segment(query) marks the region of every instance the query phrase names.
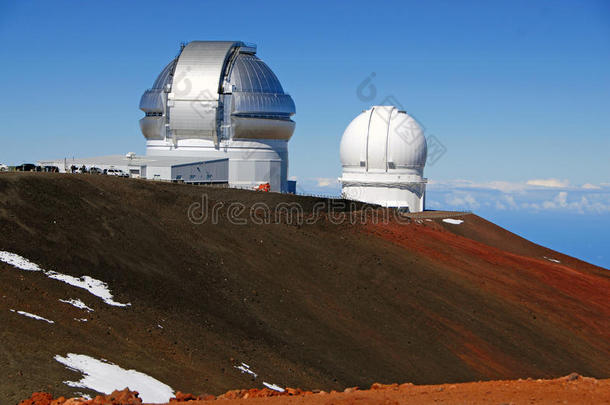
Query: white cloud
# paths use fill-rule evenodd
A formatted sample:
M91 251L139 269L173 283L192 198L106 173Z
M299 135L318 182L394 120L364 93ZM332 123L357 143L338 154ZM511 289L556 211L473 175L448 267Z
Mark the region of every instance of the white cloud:
M525 183L514 183L501 181L483 182L475 182L468 180L456 179L458 180L442 181L429 180L428 184L428 188L434 190L451 190L455 189L468 190L479 189L492 190L496 190L504 192L510 192L519 191L525 189Z
M324 187L335 186L338 182L339 181L335 178L317 178L317 186L320 187Z
M518 205L515 200L515 196L508 194L502 194L501 198L495 201L495 205L496 209L500 210L504 210L511 209L511 210L518 209Z
M469 180L459 179L442 181L431 179L427 187L428 191L426 205L429 209L442 209L482 211L494 210L501 211L512 211L521 210L537 212L548 211L560 211L568 213L580 213L603 214L610 213L610 183L585 183L581 185L570 185L569 180L548 179L535 179L519 181L497 181L477 182ZM341 191L341 185L337 178L319 177L300 179L296 186L300 193L318 195L328 195L339 196Z
M610 213L610 196L606 195L598 195L594 194L584 195L580 195L580 197L570 198L570 194L565 191L561 191L551 199L533 202L522 202L521 207L527 210L536 211L565 211L582 214L587 213L599 214Z
M558 193L556 197L553 200L549 201L544 201L542 205L544 209L551 209L564 208L568 207L568 204L567 199L568 193L564 191Z
M297 194L337 197L341 195L341 186L337 178L300 178L297 182Z
M430 200L426 201L426 207L429 208L437 209L441 209L443 208L443 204L440 202L436 200Z
M499 201L496 201L495 204L496 209L499 210L506 210L506 206Z
M428 183L428 189L435 190L452 190L456 189L469 190L494 190L509 194L522 193L532 190L551 189L562 189L567 191L583 189L588 190L600 190L610 187L610 183L599 183L599 185L591 183L586 183L581 186L571 186L569 180L560 180L552 178L550 179L532 179L525 181L519 181L515 182L507 181L499 181L477 182L468 180L458 179L445 181L431 180Z
M453 193L449 195L445 198L446 203L453 207L456 207L460 209L465 209L472 210L480 207L479 203L476 199L471 193L467 193L457 192L458 193Z
M494 181L484 182L474 182L474 181L458 179L459 180L439 181L430 180L428 184L431 189L441 190L444 189L466 189L489 190L494 190L506 193L522 192L530 188L525 182Z
M544 187L555 188L565 188L569 186L569 180L560 180L552 178L550 179L535 179L529 180L525 183L530 186Z
M514 196L510 195L503 195L504 200L510 209L516 209L518 206L515 200Z
M502 211L513 210L522 210L535 212L550 211L559 211L568 213L593 214L605 214L610 213L610 187L601 187L588 183L582 186L569 186L569 181L549 180L531 180L527 182L507 182L499 181L479 183L463 180L436 182L431 182L428 189L427 206L433 209L459 209L479 211L492 210ZM555 187L561 184L566 187Z
M546 208L555 209L569 209L581 213L588 212L601 213L610 212L610 201L605 202L592 200L592 196L587 196L583 195L578 199L568 201L568 192L561 192L550 202L546 202Z

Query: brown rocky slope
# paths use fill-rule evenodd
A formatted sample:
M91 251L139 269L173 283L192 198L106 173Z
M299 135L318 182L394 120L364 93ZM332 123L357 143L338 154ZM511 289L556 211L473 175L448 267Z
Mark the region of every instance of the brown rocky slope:
M0 367L5 375L0 381L0 402L15 403L37 390L68 397L78 391L95 395L94 391L66 386L65 380L77 381L81 376L55 361L53 356L79 353L141 371L181 391L218 394L233 388L260 386L264 380L283 386L342 390L350 386L369 386L374 382L410 381L417 384L451 383L491 379L559 377L574 372L604 379L610 375L610 334L607 299L610 283L607 271L531 243L474 215L434 213L412 217L408 223L351 224L323 215L313 224L289 224L284 216L276 223L258 225L245 216L254 204L263 202L272 208L283 202L299 202L305 213L317 212L316 203L329 203L313 198L121 179L102 176L29 173L0 173L0 251L14 252L45 268L77 277L87 275L108 283L117 301L133 304L127 308L112 307L86 292L35 272L24 272L0 261ZM217 222L197 224L188 220L187 211L205 193L210 206L222 202ZM227 220L227 210L232 202L244 204L243 225ZM96 311L87 313L58 300L78 298ZM18 315L9 309L26 311L54 321L53 325ZM259 376L243 373L235 367L247 362ZM457 226L441 221L450 215L465 221ZM357 213L359 206L342 208Z

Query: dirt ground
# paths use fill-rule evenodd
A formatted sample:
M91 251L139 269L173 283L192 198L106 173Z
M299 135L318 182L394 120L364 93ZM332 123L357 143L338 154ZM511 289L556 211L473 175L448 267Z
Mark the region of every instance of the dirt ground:
M529 404L548 405L563 404L598 405L610 403L610 379L601 380L573 375L552 380L527 380L497 381L434 385L392 384L388 385L374 384L367 390L360 390L356 388L348 388L343 392L305 392L295 390L279 395L268 390L254 390L232 391L218 397L209 396L204 400L198 400L192 395L180 394L168 404L208 405L218 401L227 405L331 405L382 404L387 405L408 404L429 405L444 404ZM137 396L128 392L94 398L89 401L72 401L70 405L129 405L139 403ZM23 402L19 405L69 405L62 399L52 402L50 395L45 397L39 394Z
M84 290L0 262L0 403L15 403L38 390L71 397L78 391L94 396L97 392L67 386L63 381L78 381L82 375L59 364L54 355L83 354L142 372L180 391L218 394L235 388L262 387L262 382L306 389L341 390L354 386L368 387L375 382L409 381L418 384L438 384L497 379L554 378L574 372L598 378L610 377L610 308L607 304L610 280L608 271L533 244L473 214L432 212L386 223L337 221L341 215L361 215L363 207L315 198L113 178L107 176L34 173L0 173L0 250L18 254L48 269L76 277L87 275L108 283L116 301L132 303L128 308L111 307ZM309 217L318 211L319 220L312 223L287 222L286 217L255 223L248 215L260 202L274 210L279 204L297 202ZM189 219L188 212L205 198L210 207L218 207L218 221ZM227 211L232 203L243 204L243 224L230 219ZM59 301L78 298L95 311L89 313ZM11 310L28 312L55 321L51 324L21 316ZM237 370L242 361L250 365L258 377ZM465 221L457 225L442 221L449 216ZM326 208L336 206L331 216Z
M499 381L419 386L408 384L372 387L373 389L322 394L229 400L221 402L230 405L277 405L291 404L316 405L328 405L382 404L387 405L408 404L429 405L444 404L582 404L610 404L610 380L599 380L584 378L572 381L563 378L552 380L535 380ZM188 402L193 405L208 404L209 401Z

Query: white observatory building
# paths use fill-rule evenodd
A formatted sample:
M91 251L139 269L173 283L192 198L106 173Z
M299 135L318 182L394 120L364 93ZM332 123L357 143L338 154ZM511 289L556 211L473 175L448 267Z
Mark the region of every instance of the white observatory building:
M96 169L100 171L147 179L202 184L227 184L232 187L253 188L269 182L270 191L293 192L294 182L288 182L288 143L295 129L295 123L291 118L295 113L294 101L284 90L275 74L256 54L256 46L237 41L194 41L182 46L178 54L161 72L151 87L142 94L139 107L145 115L140 121L140 129L146 140L146 156L139 156L134 153L88 158L68 158L40 161L41 165L55 167L61 172Z
M228 159L228 182L230 186L251 188L262 183L270 183L271 191L287 191L288 167L288 155L287 144L294 131L295 123L291 118L295 113L295 105L292 98L285 93L277 77L267 65L256 56L256 46L241 42L219 41L192 41L181 48L180 53L162 71L151 88L144 93L141 99L140 108L146 115L140 121L141 130L147 141L146 155L150 157L188 157L203 160Z
M374 106L358 115L348 126L342 136L340 147L340 155L343 171L340 180L342 184L342 194L343 198L389 207L405 208L412 212L422 212L425 206L425 193L427 180L422 176L427 156L427 144L422 129L415 120L405 112L391 106Z

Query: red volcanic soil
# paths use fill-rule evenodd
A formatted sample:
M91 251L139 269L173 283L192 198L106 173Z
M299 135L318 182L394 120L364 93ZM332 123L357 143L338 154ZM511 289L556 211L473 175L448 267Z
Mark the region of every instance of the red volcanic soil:
M552 380L531 380L494 381L454 384L431 385L395 384L373 384L369 390L360 390L356 387L344 389L344 392L304 391L296 389L288 389L283 394L266 389L258 389L230 391L217 397L207 395L205 399L188 394L180 393L167 404L209 405L218 400L227 405L276 405L301 404L306 405L339 404L351 405L360 404L382 404L386 405L409 404L430 405L443 404L538 404L589 404L594 405L610 403L610 379L599 380L574 375ZM54 400L50 394L36 393L30 399L22 401L19 405L133 405L141 403L136 393L124 391L105 396L99 396L90 400L66 400L62 398Z
M409 223L355 224L327 214L330 207L352 219L363 214L362 205L297 196L151 182L92 175L64 175L49 173L0 173L0 250L15 253L47 269L75 277L86 275L107 283L116 301L132 303L126 308L109 306L83 289L0 262L0 403L15 403L39 390L56 396L99 395L93 390L68 386L65 381L79 382L83 375L55 361L55 355L82 354L144 373L180 391L219 394L231 389L263 386L263 381L285 387L342 391L347 387L367 387L376 382L409 381L417 385L526 378L556 378L573 372L597 378L610 378L609 272L525 240L472 214L433 212L408 215ZM268 207L272 212L285 203L298 203L305 219L320 214L313 223L290 222L285 213L268 222L248 217L253 208ZM208 209L219 209L205 221L190 221L187 212L205 197ZM228 214L232 203L243 206L238 222ZM79 299L94 311L89 312L61 301ZM20 310L52 320L53 324L19 315ZM242 362L249 364L256 376L238 370ZM458 226L442 221L448 216L464 220Z
M474 215L454 217L463 220L461 224L415 219L408 225L394 222L388 223L367 224L364 230L435 262L450 274L476 286L481 292L501 299L508 305L520 306L522 310L528 311L533 322L542 317L541 322L558 325L584 337L595 336L587 341L602 353L608 353L610 346L610 309L609 302L610 280L608 271L531 243ZM515 361L504 352L495 350L489 343L479 339L459 324L443 318L437 318L452 336L456 344L464 348L461 358L482 372L505 373Z

